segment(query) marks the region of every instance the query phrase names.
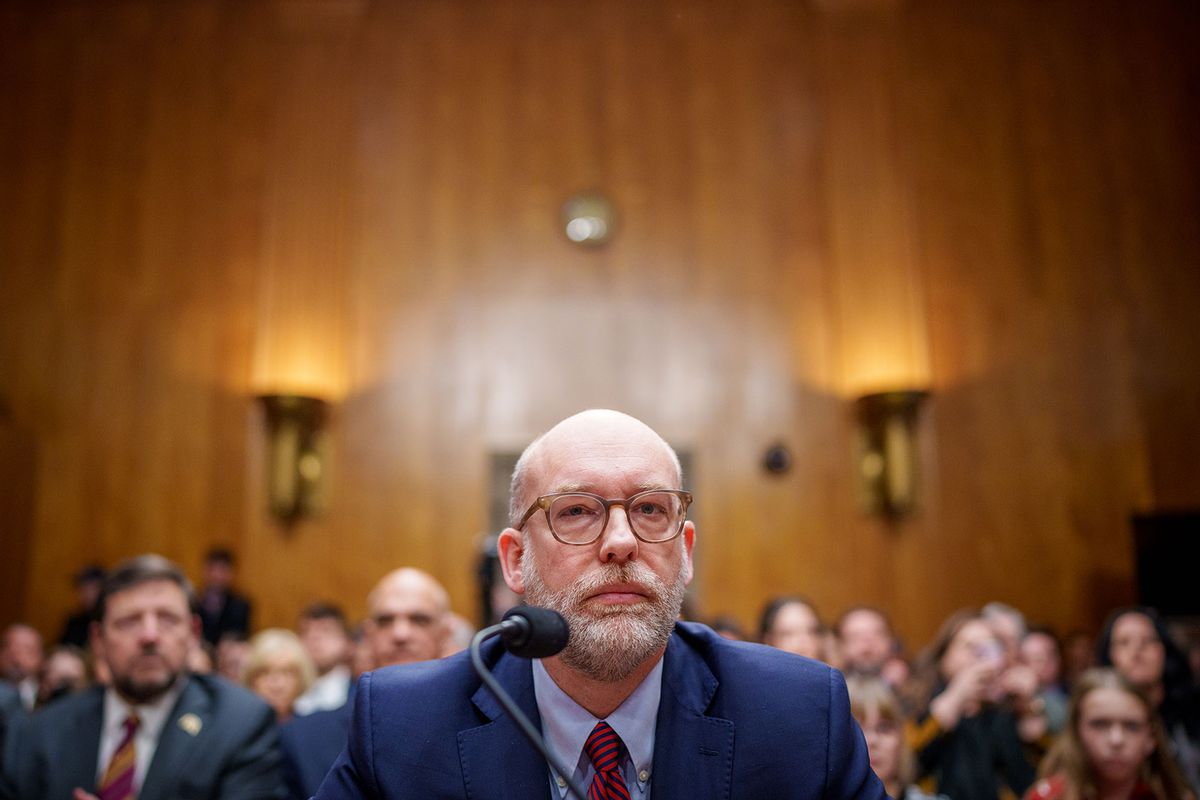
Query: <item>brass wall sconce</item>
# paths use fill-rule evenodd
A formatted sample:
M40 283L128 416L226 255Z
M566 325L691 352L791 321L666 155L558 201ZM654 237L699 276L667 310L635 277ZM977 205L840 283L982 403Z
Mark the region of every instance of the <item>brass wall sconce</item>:
M859 471L860 501L865 510L895 520L910 514L916 506L917 484L917 469L915 427L920 406L930 393L920 390L882 392L865 395L855 401L859 426L858 433L857 463Z
M306 396L273 394L258 397L265 409L268 428L268 497L271 514L287 524L322 513L326 505L327 482L326 478L328 445L325 425L328 415L328 405L324 400Z

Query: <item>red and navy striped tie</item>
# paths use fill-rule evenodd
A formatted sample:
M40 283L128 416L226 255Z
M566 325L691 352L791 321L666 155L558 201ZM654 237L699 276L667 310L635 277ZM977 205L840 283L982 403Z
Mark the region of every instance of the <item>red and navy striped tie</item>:
M585 743L585 750L595 769L595 775L588 791L588 800L630 800L630 794L620 770L621 740L613 729L605 721L600 721L596 725Z

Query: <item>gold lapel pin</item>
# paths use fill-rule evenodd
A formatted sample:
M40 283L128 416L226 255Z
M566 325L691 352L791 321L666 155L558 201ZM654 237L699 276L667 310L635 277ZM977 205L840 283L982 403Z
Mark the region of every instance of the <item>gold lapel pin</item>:
M194 737L200 733L203 724L200 718L195 713L186 713L178 719L178 724L185 732Z

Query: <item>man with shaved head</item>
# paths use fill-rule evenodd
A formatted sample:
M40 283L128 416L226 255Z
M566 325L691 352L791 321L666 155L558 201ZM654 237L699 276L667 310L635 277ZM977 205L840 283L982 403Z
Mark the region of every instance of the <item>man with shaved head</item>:
M377 667L434 659L440 655L448 632L449 597L445 589L429 574L415 568L400 568L383 577L368 596L368 617L363 628Z
M851 715L841 675L823 664L766 647L725 640L704 626L677 621L686 585L691 581L696 528L686 515L693 496L684 489L677 456L667 443L643 422L616 411L590 410L567 418L532 443L521 456L513 476L510 523L497 542L506 583L529 603L556 609L570 623L570 641L560 654L533 662L509 654L494 640L483 648L484 662L542 732L552 753L573 772L561 777L520 735L518 726L474 674L465 653L434 663L364 675L360 684L348 744L317 796L318 800L338 798L566 798L568 777L588 789L588 800L732 798L885 798L883 788L871 771L865 743Z
M368 616L364 624L364 634L372 659L372 670L439 658L446 644L449 632L450 603L448 593L436 579L421 570L407 567L394 570L383 577L367 596ZM282 728L280 733L286 780L293 800L306 800L314 794L345 745L353 698L353 690L345 706L297 717Z

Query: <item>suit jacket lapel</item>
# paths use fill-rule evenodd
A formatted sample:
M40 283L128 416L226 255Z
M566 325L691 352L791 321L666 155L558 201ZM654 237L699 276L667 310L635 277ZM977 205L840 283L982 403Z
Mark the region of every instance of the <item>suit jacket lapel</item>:
M690 800L709 798L726 800L730 797L733 765L734 725L731 720L705 715L719 684L704 660L677 635L672 635L665 656L662 692L655 738L651 797L655 800Z
M503 709L487 686L481 686L471 699L478 711L489 721L480 726L460 731L458 735L460 761L468 798L472 800L525 800L538 797L549 797L549 768L545 760L525 738L517 724ZM504 653L494 665L493 674L519 707L531 720L535 728L541 728L533 685L531 662Z
M139 800L172 800L180 795L176 788L181 777L184 773L183 766L194 751L196 736L209 719L210 699L197 683L188 679L180 696L164 723L154 755L139 795ZM199 721L200 727L189 724L195 720ZM193 728L190 733L185 726ZM191 714L188 720L182 719Z

